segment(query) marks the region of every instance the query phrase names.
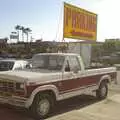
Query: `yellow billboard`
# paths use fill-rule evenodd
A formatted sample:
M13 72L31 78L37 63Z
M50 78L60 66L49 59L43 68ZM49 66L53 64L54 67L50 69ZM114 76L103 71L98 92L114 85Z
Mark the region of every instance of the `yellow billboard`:
M95 14L86 10L82 9L72 5L65 3L64 4L64 20L63 33L63 37L66 38L78 39L83 40L89 40L96 41L97 37L97 14Z

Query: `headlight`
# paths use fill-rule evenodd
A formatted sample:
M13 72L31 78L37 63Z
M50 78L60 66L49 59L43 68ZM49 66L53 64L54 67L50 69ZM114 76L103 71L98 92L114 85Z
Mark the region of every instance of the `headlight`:
M16 90L23 90L24 88L24 83L16 83Z
M23 89L24 89L24 84L20 84L20 88Z

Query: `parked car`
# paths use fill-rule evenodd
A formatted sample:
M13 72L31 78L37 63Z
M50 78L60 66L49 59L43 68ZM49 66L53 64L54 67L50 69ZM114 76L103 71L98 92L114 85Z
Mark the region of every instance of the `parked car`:
M1 59L0 62L0 71L4 71L15 70L21 70L27 67L27 66L29 62L25 60L21 60L11 59Z
M33 56L31 63L32 64L32 68L20 71L10 71L0 72L0 103L5 103L10 104L16 106L24 107L30 109L33 115L39 119L47 117L51 111L57 101L64 100L78 95L87 94L93 92L97 93L96 94L97 98L102 99L106 98L108 91L108 83L115 82L116 78L116 69L117 68L113 67L94 69L85 69L85 67L81 57L80 56L76 54L64 53L41 53Z
M9 58L16 58L16 55L7 53L1 53L0 56L0 58L4 58L2 59Z
M120 52L116 52L114 53L113 53L108 56L104 56L100 57L100 62L101 62L106 65L109 65L120 64Z

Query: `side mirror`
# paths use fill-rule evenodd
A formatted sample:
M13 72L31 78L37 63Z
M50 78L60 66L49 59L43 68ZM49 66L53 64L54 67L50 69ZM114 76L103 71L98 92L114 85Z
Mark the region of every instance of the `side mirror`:
M65 71L68 72L70 72L70 68L69 67L65 67Z
M32 68L32 64L28 64L27 63L26 68L30 69L28 68Z

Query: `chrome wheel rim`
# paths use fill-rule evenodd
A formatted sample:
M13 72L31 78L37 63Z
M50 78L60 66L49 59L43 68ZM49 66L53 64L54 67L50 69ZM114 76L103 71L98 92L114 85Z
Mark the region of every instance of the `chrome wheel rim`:
M44 116L47 114L48 114L50 108L50 104L48 100L46 99L41 100L38 104L37 111L39 115Z
M104 96L106 95L106 87L104 85L101 89L101 95Z

